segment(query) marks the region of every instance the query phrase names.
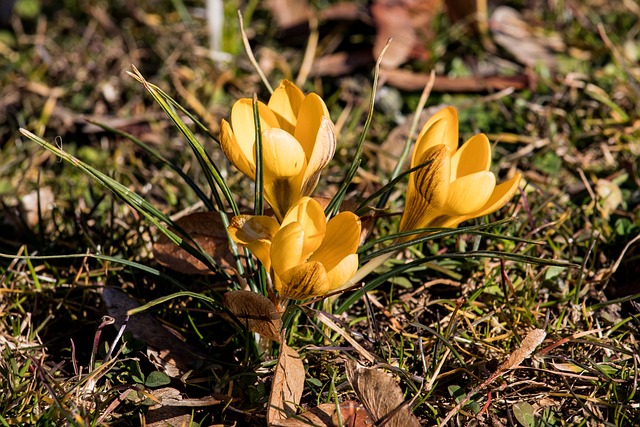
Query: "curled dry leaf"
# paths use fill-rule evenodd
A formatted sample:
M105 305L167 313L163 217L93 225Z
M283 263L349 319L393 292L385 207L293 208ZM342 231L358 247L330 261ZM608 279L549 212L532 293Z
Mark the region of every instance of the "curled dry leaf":
M238 290L225 293L223 297L223 305L249 330L274 341L278 342L282 341L280 336L282 325L281 317L273 303L266 297L251 291Z
M411 410L410 405L405 402L402 391L399 386L391 376L378 369L365 367L349 360L345 365L347 378L355 392L376 423L384 421L386 427L419 427L420 423Z
M194 240L220 265L226 268L232 266L234 261L229 249L227 233L219 214L215 212L195 212L176 220L176 224L184 230ZM215 273L203 263L171 241L167 236L161 234L153 246L154 254L159 264L185 274L211 274Z
M298 406L300 402L304 388L305 372L304 365L298 353L283 342L281 342L280 354L274 375L267 413L267 423L273 426L277 422L296 414Z
M363 406L354 401L339 402L339 415L337 405L332 403L322 404L298 415L298 416L274 422L271 426L284 427L306 427L310 426L321 427L365 427L374 426L375 424Z

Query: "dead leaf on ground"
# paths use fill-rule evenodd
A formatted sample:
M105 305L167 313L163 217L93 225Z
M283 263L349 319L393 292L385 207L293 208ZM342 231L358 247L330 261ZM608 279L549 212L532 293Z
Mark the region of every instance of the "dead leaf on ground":
M200 398L185 398L179 390L169 387L149 391L151 398L159 403L150 408L146 415L146 421L145 425L149 427L186 426L192 421L192 408L210 406L228 402L230 399L227 395L213 396L207 396Z
M339 404L340 415L334 403L322 404L298 415L298 416L277 421L271 425L275 427L306 427L310 426L321 427L365 427L374 426L375 424L363 406L354 401L346 401Z
M313 11L306 0L267 0L266 5L273 15L277 24L279 29L286 30L302 24L308 21L310 15Z
M176 224L180 227L208 253L221 267L230 268L235 261L229 249L227 233L219 214L215 212L195 212L176 220ZM185 274L215 274L206 265L170 240L166 235L161 234L153 246L154 255L159 264Z
M265 296L251 291L239 290L225 293L223 297L223 305L249 330L277 342L282 341L280 336L282 325L281 317L274 304Z
M391 376L376 368L367 368L353 361L347 361L345 365L347 378L359 399L364 405L377 424L384 419L386 427L419 427L420 423L411 410L410 405L406 404L400 387Z
M455 78L443 76L436 76L432 91L435 92L489 92L503 90L509 88L520 90L529 87L529 79L526 75L506 76L494 75L496 76L484 76L462 77ZM393 70L381 70L380 77L389 85L402 90L411 91L420 91L426 86L431 76L426 73L418 73L407 70L399 69Z
M304 388L305 374L304 365L298 353L283 342L281 342L280 354L274 375L267 413L267 423L271 425L276 422L287 418L297 413L297 408L300 402Z
M391 69L396 68L407 61L413 48L417 41L415 30L410 24L410 15L406 3L384 0L376 0L371 7L371 13L376 29L376 36L373 48L373 57L378 58L387 44L388 40L392 39L382 59L381 67Z
M198 368L208 361L208 357L206 353L186 343L182 337L175 331L171 331L155 319L152 315L143 312L135 314L128 319L126 326L126 330L132 333L135 338L147 344L147 354L150 360L161 366L166 374L172 377L180 376L186 371ZM104 287L100 289L100 294L109 314L115 321L114 326L120 329L126 320L128 310L139 307L139 305L122 291L112 288Z
M532 68L540 63L550 70L556 69L558 64L552 50L564 50L561 38L542 34L526 22L518 11L507 6L498 6L491 15L489 25L494 41L513 56L519 62Z

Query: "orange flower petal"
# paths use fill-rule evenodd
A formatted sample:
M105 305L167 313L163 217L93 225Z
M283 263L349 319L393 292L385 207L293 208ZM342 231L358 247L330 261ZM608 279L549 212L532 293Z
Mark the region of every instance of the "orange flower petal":
M220 145L225 155L233 165L250 178L255 180L255 167L253 149L253 144L250 147L245 144L240 144L235 135L231 127L227 121L223 119L221 122L220 139Z
M467 215L473 213L483 207L487 202L494 191L496 179L494 173L487 171L483 171L460 177L450 184L448 198L443 213L453 216L456 215Z
M326 270L322 264L318 262L308 262L293 267L279 276L280 280L280 289L275 288L281 295L292 299L301 300L320 295L323 295L328 283Z
M279 123L279 127L293 135L297 125L300 107L305 99L303 92L292 82L284 79L274 91L270 98L268 105L275 115Z
M477 134L471 138L460 147L451 158L451 168L452 174L451 179L454 180L457 178L472 174L477 172L489 170L491 162L491 147L488 138L483 134Z
M453 107L449 106L439 111L428 120L423 127L417 138L411 165L413 167L420 163L419 160L425 152L436 145L443 144L449 147L451 153L455 153L458 147L458 121L457 110Z

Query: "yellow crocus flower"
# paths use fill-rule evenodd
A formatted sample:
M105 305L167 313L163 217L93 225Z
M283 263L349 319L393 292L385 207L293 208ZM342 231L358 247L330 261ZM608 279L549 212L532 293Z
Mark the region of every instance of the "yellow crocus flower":
M315 200L309 197L303 197L287 212L280 225L273 217L242 215L233 218L228 228L230 235L236 243L247 247L262 263L273 279L274 286L281 296L298 300L324 295L339 288L354 276L358 267L358 256L356 252L359 244L361 228L360 218L351 212L341 212L327 222L322 206Z
M464 221L489 214L503 207L517 190L521 177L519 173L503 183L496 185L496 176L489 170L491 162L491 148L488 138L483 134L477 134L458 148L458 118L456 108L448 107L439 111L428 120L418 136L411 164L411 168L431 160L429 164L413 173L410 177L407 192L405 209L400 224L400 232L429 227L449 227L454 228Z
M283 80L270 97L268 105L258 101L258 110L262 140L264 196L273 209L277 218L281 220L285 214L301 197L310 195L317 184L321 170L325 167L334 155L336 147L336 139L335 130L324 101L314 92L305 96L301 90L290 81ZM243 173L255 181L256 169L255 152L256 132L252 100L248 98L239 99L233 106L231 113L231 124L222 119L220 141L222 150L230 161Z

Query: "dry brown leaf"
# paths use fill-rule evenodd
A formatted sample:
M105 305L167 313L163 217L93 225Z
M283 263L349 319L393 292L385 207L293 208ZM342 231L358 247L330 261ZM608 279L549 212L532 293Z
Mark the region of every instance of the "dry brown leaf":
M535 329L530 331L523 340L519 348L514 351L505 362L498 367L497 372L513 369L532 354L535 349L543 342L546 336L546 332L541 329Z
M557 62L556 57L552 54L552 49L563 49L562 42L555 38L535 33L534 29L525 21L520 13L514 9L506 6L499 6L492 13L489 21L489 25L494 41L516 58L517 61L530 67L541 64L550 70L554 70L557 66Z
M392 69L396 68L407 61L413 48L417 41L415 30L411 25L411 18L406 3L386 0L376 0L371 7L371 12L376 28L376 37L373 49L373 57L377 59L385 47L389 39L393 39L389 45L385 53L381 63L381 68Z
M281 317L273 303L267 297L251 291L239 290L225 293L223 297L223 305L249 330L277 342L282 341L280 336L282 325Z
M486 76L464 77L453 78L444 76L436 76L432 91L437 92L480 92L497 91L511 88L518 90L528 88L530 83L529 78L525 75L507 76L501 76ZM388 85L402 90L411 91L417 91L422 90L429 81L431 75L424 73L418 73L402 69L396 69L394 70L381 70L380 75Z
M310 426L319 427L369 427L375 424L363 406L354 401L346 401L339 404L340 413L339 415L335 404L332 403L322 404L318 406L300 414L294 418L289 418L272 423L272 426L283 427L306 427Z
M283 342L281 342L280 354L274 375L267 413L267 423L271 425L276 422L287 418L297 413L297 408L300 402L304 388L305 374L304 365L298 353Z
M134 315L129 318L126 325L126 330L132 333L135 338L147 344L147 354L151 360L162 366L166 374L172 377L177 377L189 370L197 368L207 361L208 357L205 353L186 343L179 337L177 332L168 330L150 314L142 312ZM100 294L110 316L114 318L114 324L117 329L121 328L127 317L127 311L140 306L122 291L112 288L105 287L100 289Z
M279 28L285 30L304 23L308 20L310 15L313 11L306 0L267 0L266 5L273 15Z
M219 214L215 212L195 212L176 220L176 224L180 227L201 246L204 251L223 267L230 267L234 261L229 249L227 233ZM175 244L165 235L161 234L153 247L154 254L159 264L185 274L215 274L205 264Z
M375 368L367 368L353 361L348 361L345 365L347 379L363 404L377 423L383 420L388 427L419 427L420 423L411 410L410 405L406 404L401 389L392 377L382 371Z

